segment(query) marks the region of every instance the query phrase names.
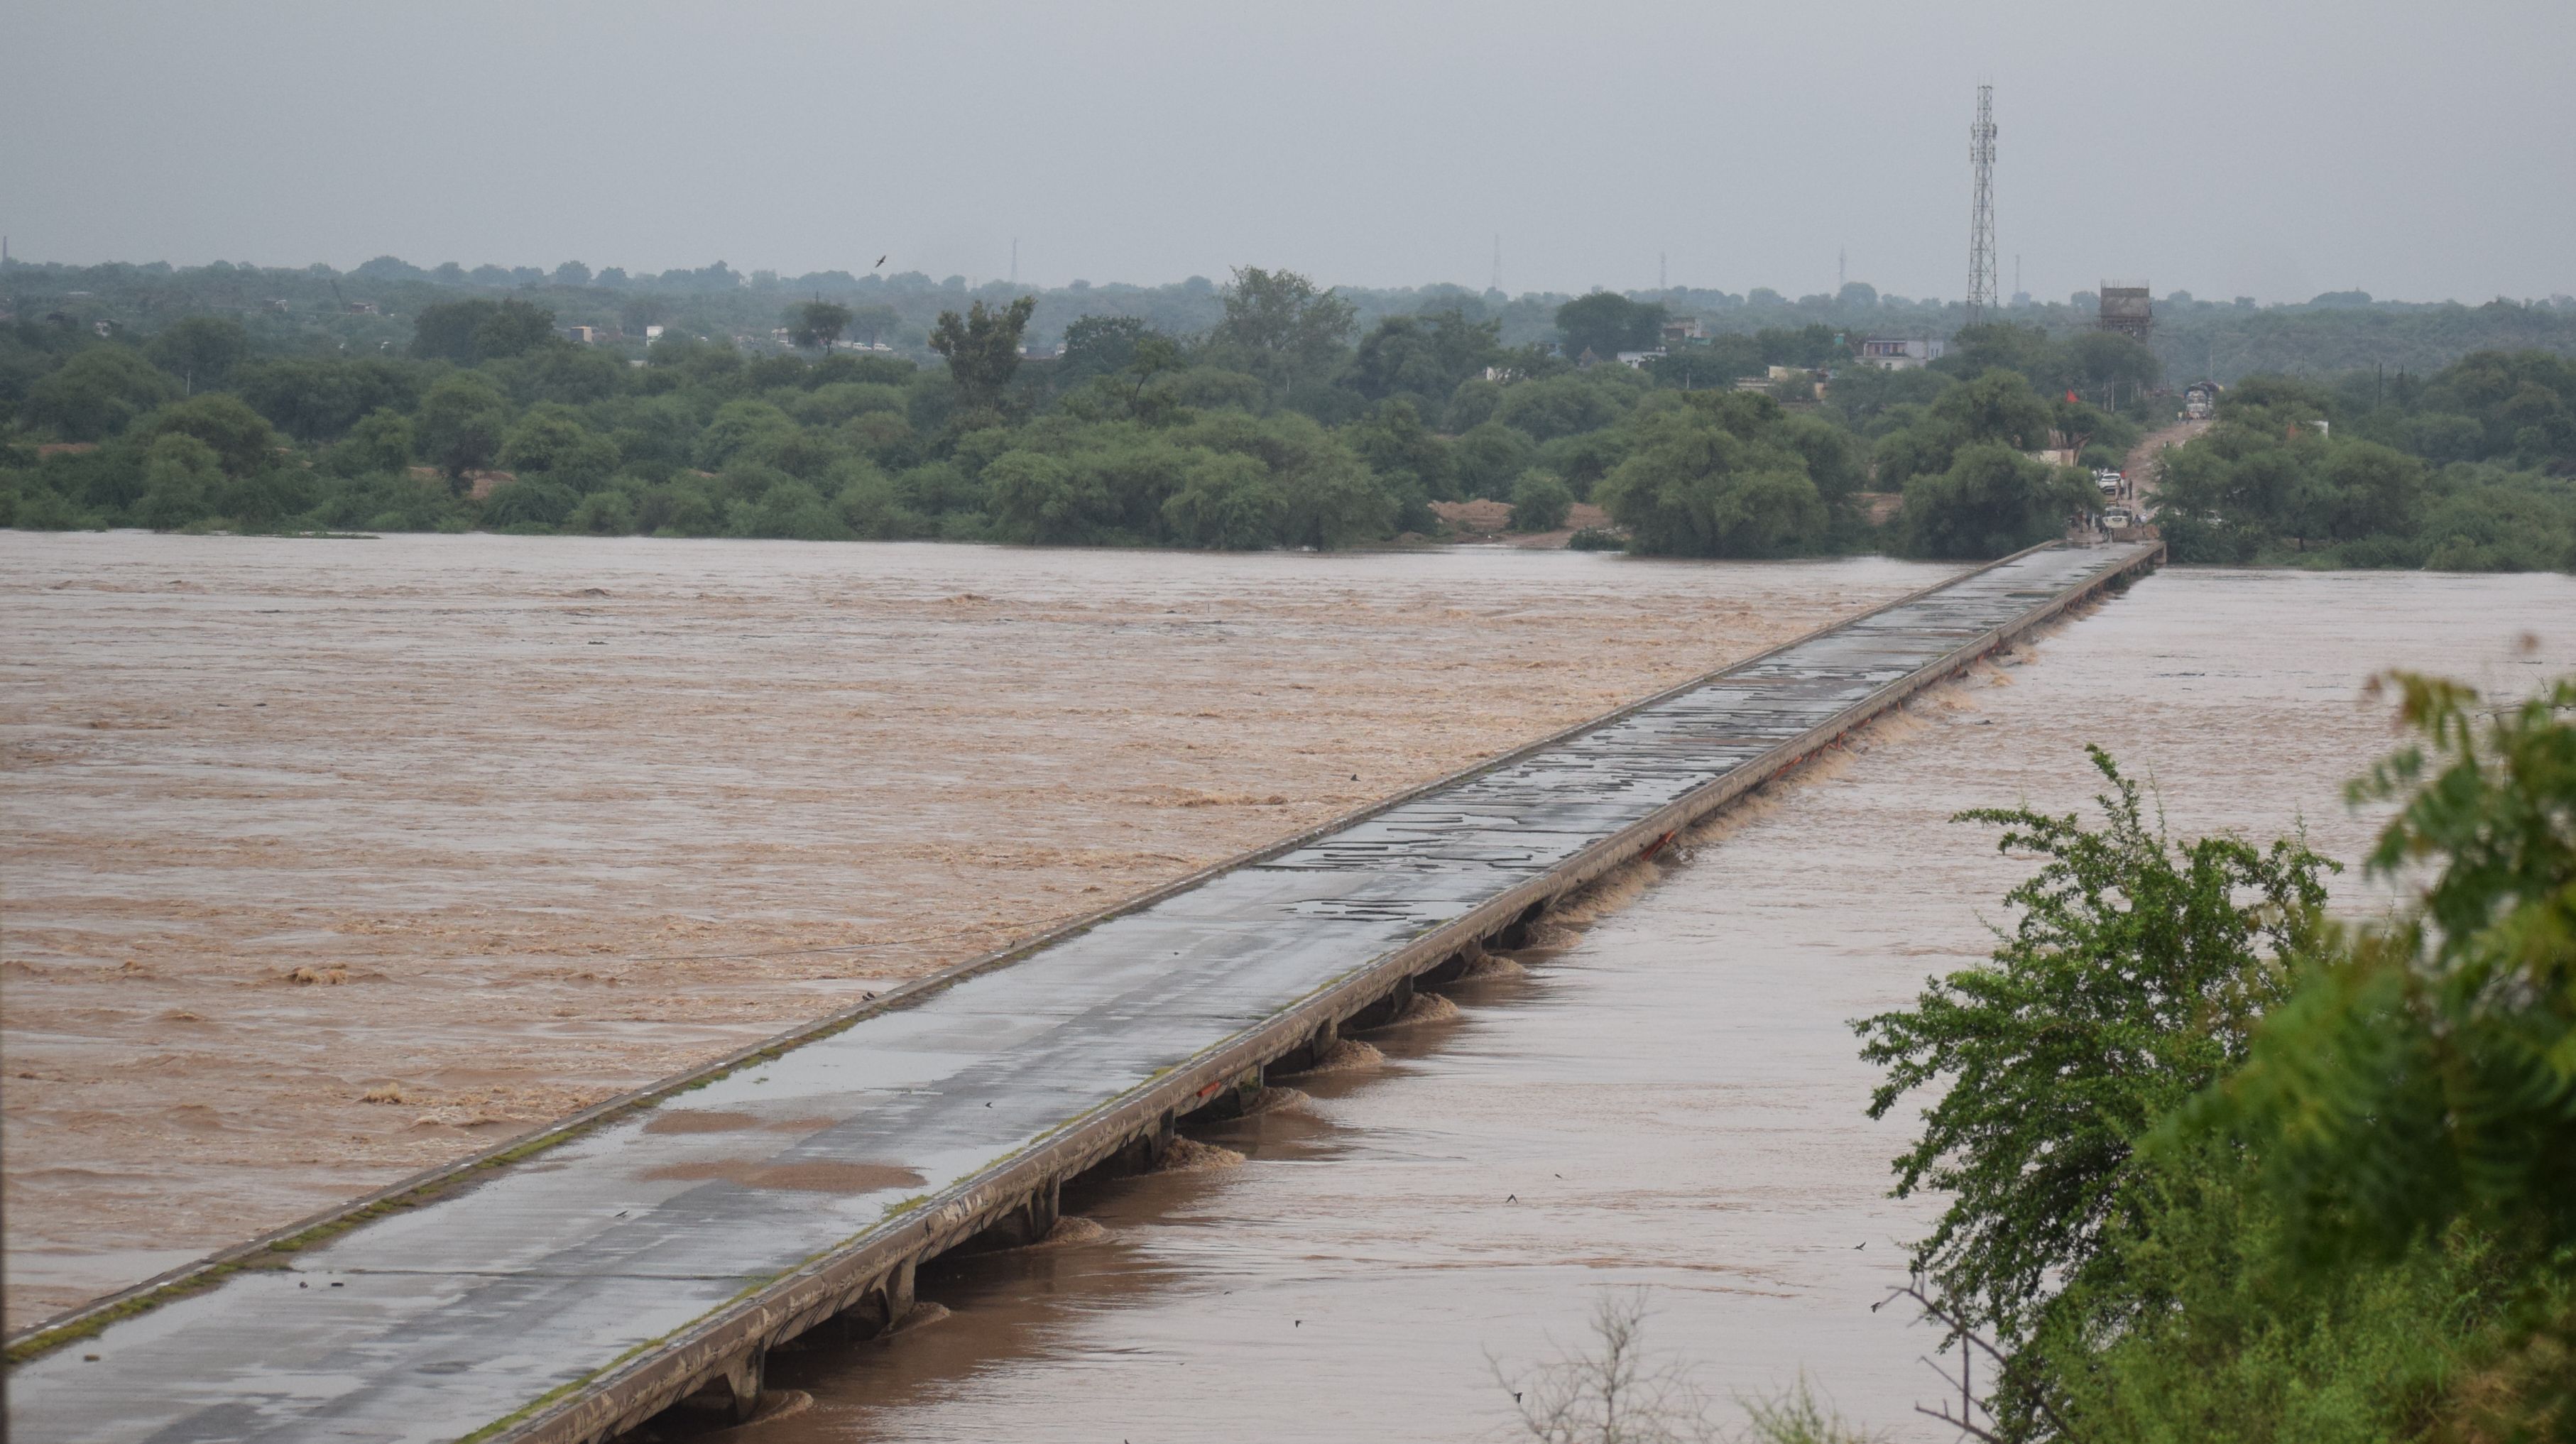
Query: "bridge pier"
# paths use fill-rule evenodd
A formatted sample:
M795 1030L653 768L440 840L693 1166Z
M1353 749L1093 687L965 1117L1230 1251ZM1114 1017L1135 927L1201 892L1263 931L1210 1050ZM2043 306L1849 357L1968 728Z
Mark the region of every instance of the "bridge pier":
M766 1347L753 1349L726 1371L724 1382L730 1392L733 1419L738 1424L748 1422L757 1411L763 1383L767 1351Z

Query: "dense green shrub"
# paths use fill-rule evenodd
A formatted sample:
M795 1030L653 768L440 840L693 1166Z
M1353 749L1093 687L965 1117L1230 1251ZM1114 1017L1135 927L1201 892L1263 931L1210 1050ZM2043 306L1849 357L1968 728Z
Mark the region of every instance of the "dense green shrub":
M1515 531L1530 532L1552 531L1564 525L1575 501L1572 493L1554 473L1538 468L1523 471L1511 488L1512 526Z
M2099 499L2082 472L2050 467L1999 443L1973 443L1957 449L1947 470L1937 475L1918 474L1905 483L1902 516L1904 548L1913 556L1978 561L1998 557L2060 536L2074 517L2091 509Z

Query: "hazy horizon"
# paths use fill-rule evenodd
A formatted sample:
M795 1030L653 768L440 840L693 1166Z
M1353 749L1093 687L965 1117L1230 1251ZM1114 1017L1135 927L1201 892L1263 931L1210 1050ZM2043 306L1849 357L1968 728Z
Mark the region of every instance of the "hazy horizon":
M2510 0L2463 17L2390 4L2264 6L2212 30L2061 4L1998 3L1969 20L1887 5L1831 13L1635 4L1568 17L1534 6L1323 7L1282 19L1145 2L1086 12L1034 7L553 6L535 15L485 2L388 15L294 0L164 9L122 1L56 10L14 4L0 84L0 230L23 261L354 266L383 253L414 263L663 270L724 260L740 271L903 271L1004 279L1016 236L1022 284L1164 284L1254 263L1370 289L1495 280L1510 294L1656 287L1831 293L1841 272L1895 295L1956 299L1965 290L1968 122L1978 82L1997 86L2000 283L2049 302L2121 277L2206 298L2294 302L2352 288L2408 302L2549 296L2575 289L2576 186L2568 185L2576 94L2555 75L2576 34L2565 7Z

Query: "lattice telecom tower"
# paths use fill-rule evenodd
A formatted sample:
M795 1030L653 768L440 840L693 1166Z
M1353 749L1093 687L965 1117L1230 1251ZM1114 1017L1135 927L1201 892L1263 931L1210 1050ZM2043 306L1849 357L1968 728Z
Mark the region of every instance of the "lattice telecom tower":
M1971 129L1971 157L1973 169L1973 190L1969 285L1966 303L1968 325L1979 324L1985 310L1998 305L1992 179L1997 129L1992 116L1992 85L1979 85L1976 117Z

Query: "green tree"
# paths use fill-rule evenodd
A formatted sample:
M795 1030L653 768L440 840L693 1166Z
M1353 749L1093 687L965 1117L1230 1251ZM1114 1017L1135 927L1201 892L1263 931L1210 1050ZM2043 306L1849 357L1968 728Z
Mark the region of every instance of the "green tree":
M2006 445L1988 443L1959 447L1948 470L1937 475L1918 475L1905 483L1901 518L1907 550L1915 556L1963 560L1982 560L2005 555L2059 536L2075 512L2097 502L2081 474L2032 461Z
M791 339L799 346L817 349L828 353L851 323L853 314L849 307L817 299L798 306L790 312Z
M1793 554L1820 545L1830 518L1799 454L1775 439L1783 413L1771 400L1735 393L1672 395L1672 407L1638 418L1634 449L1595 488L1595 501L1631 533L1633 546L1643 552L1690 556L1765 557Z
M1861 486L1867 474L1860 444L1848 430L1816 415L1789 415L1770 432L1773 439L1798 454L1821 498L1830 506L1843 500Z
M505 433L498 455L501 466L516 473L538 473L581 494L597 489L617 468L620 458L615 444L587 428L570 409L549 402L531 408Z
M174 396L178 388L160 371L128 347L95 344L81 350L30 386L21 412L28 424L50 430L68 442L95 442L117 434L140 415Z
M1573 493L1555 473L1540 468L1531 468L1522 472L1511 487L1512 529L1523 532L1541 532L1555 530L1565 525L1574 501Z
M745 530L748 535L764 538L821 541L849 539L852 533L836 508L826 502L820 492L803 481L790 479L769 487L753 507Z
M884 336L894 331L900 322L900 316L892 306L880 302L853 307L849 324L850 334L864 343L872 346L880 343Z
M144 433L155 437L179 433L196 438L213 449L225 473L237 479L270 469L278 463L279 439L266 420L236 397L215 392L174 403L156 412L144 427Z
M414 424L420 453L447 474L456 489L463 492L467 472L488 467L497 455L509 415L501 395L480 375L459 372L436 383L423 398Z
M2066 356L2041 326L2008 322L1992 322L1960 329L1945 356L1932 364L1934 368L1962 378L1978 377L1996 369L2017 373L2034 389L2054 396L2073 382L2073 369Z
M1525 434L1499 423L1487 422L1459 437L1450 451L1458 488L1470 498L1500 499L1507 495L1516 479L1531 467L1536 455L1536 446Z
M488 300L474 298L425 304L414 316L414 335L409 351L414 358L449 361L468 366L478 359L474 341L477 327L497 314L498 304Z
M1096 541L1113 508L1108 497L1097 484L1098 473L1087 474L1063 458L1017 449L997 457L985 467L982 479L989 492L994 519L1001 533L1009 539L1038 544L1077 544Z
M412 461L414 438L411 422L398 412L381 409L360 421L338 445L334 446L325 458L325 465L335 474L346 477L403 472Z
M2418 521L2426 483L2421 463L2391 448L2358 441L2331 446L2317 476L2333 495L2329 533L2340 540L2379 534L2412 534Z
M1387 316L1358 346L1351 382L1362 395L1376 402L1404 393L1430 401L1451 398L1469 378L1477 378L1501 357L1499 320L1470 321L1457 307L1430 316Z
M1139 316L1095 315L1077 318L1066 326L1063 337L1062 362L1068 373L1087 376L1112 374L1122 371L1134 361L1139 347L1153 331L1149 323Z
M1258 460L1285 505L1277 542L1327 551L1391 533L1397 503L1346 443L1309 417L1291 411L1258 418L1236 411L1206 413L1175 433L1177 439L1213 451L1240 454Z
M1409 495L1422 501L1454 499L1456 492L1450 445L1430 431L1411 402L1400 398L1382 404L1344 432L1346 441L1395 495Z
M1950 1200L1933 1232L1914 1246L1914 1262L1965 1326L1989 1331L2012 1352L2044 1331L2056 1299L2117 1293L2125 1254L2109 1245L2115 1233L2137 1238L2149 1221L2145 1200L2134 1190L2142 1141L2164 1118L2246 1058L2257 1019L2289 993L2292 961L2314 945L2329 863L2292 837L2261 848L2227 835L2177 844L2145 820L2138 789L2098 747L2089 751L2109 790L2096 798L2104 826L2023 809L1974 809L1956 819L1999 826L1998 850L2045 859L2038 871L2006 896L2019 918L1987 964L1928 982L1914 1006L1855 1021L1864 1059L1887 1070L1868 1107L1871 1118L1885 1118L1909 1093L1937 1091L1916 1141L1893 1161L1898 1198L1933 1190ZM2017 1354L1997 1410L2026 1435L2044 1383L2043 1360Z
M1755 338L1741 335L1722 335L1701 344L1685 345L1647 363L1646 372L1659 387L1688 391L1727 387L1739 378L1765 375L1766 366ZM1837 376L1835 387L1839 391L1847 378ZM1881 374L1862 367L1864 375Z
M552 310L513 298L497 302L478 298L427 304L415 316L411 355L423 359L443 359L462 365L524 355L557 344Z
M975 301L963 318L953 311L942 311L930 338L930 347L948 360L950 376L960 408L970 412L997 410L1005 389L1020 364L1021 335L1035 306L1035 297L1023 296L1001 308L989 311L981 300Z
M482 518L486 526L496 530L536 531L558 527L572 515L580 500L570 488L542 478L516 478L497 487L486 501Z
M2075 382L2089 392L2126 392L2134 396L2162 378L2162 364L2151 349L2135 338L2115 332L2097 331L2076 334L2064 344L2064 355Z
M798 427L784 411L765 401L747 399L730 401L719 407L697 437L693 460L701 469L718 470L739 458L756 458L793 437Z
M1287 515L1287 503L1256 458L1238 455L1211 454L1191 465L1179 490L1163 503L1163 516L1174 537L1184 544L1207 549L1248 550L1276 545Z
M1970 443L1998 443L2019 451L2039 450L2049 446L2054 414L2024 378L2010 371L1990 370L1960 386L1946 390L1933 405L1932 415L1957 422Z
M600 490L583 497L563 523L563 531L590 535L617 536L630 534L636 530L635 506L628 494L615 490Z
M1559 306L1555 319L1566 356L1578 358L1588 351L1601 361L1612 360L1618 352L1650 349L1658 343L1667 314L1663 305L1634 302L1614 292L1597 291Z
M521 356L562 344L554 329L554 313L549 309L515 299L501 301L492 315L479 322L473 330L473 347L478 361Z
M1257 267L1237 267L1223 295L1224 316L1209 335L1209 348L1220 364L1255 375L1282 392L1304 382L1323 382L1341 365L1356 316L1356 307L1333 291L1317 288L1309 278L1287 270L1267 271Z
M230 386L244 401L289 435L308 442L339 438L363 416L382 410L408 412L417 407L427 380L422 367L376 358L339 359L301 358L246 363L235 368Z
M1274 475L1287 505L1283 539L1289 545L1331 551L1393 534L1398 520L1399 505L1362 461L1336 442L1306 464Z
M1061 367L1066 378L1089 382L1097 399L1075 402L1076 412L1121 415L1159 425L1177 419L1178 400L1168 388L1154 388L1155 379L1183 368L1181 347L1140 318L1121 316L1087 316L1067 326Z
M2329 964L2266 1027L2245 1067L2212 1099L2202 1118L2252 1137L2267 1181L2319 1264L2360 1251L2387 1258L2463 1219L2527 1251L2563 1280L2576 1276L2576 681L2563 680L2520 703L2496 708L2458 684L2400 672L2401 718L2419 736L2352 787L2355 803L2401 803L2367 860L2370 874L2392 884L2411 884L2412 902L2387 922L2352 929Z
M1586 374L1569 374L1514 383L1506 387L1492 418L1542 443L1598 430L1615 423L1634 405L1641 388L1624 368L1609 367Z
M144 347L148 359L180 380L183 395L193 395L198 388L221 386L233 367L248 356L249 338L241 324L226 317L187 316L155 335Z
M136 519L149 528L166 530L184 526L209 516L214 496L224 477L217 453L203 441L181 432L158 436L145 453L143 494L135 506Z

